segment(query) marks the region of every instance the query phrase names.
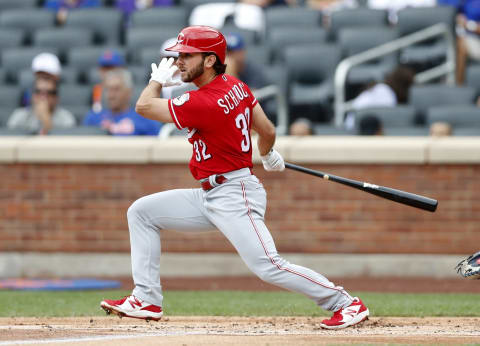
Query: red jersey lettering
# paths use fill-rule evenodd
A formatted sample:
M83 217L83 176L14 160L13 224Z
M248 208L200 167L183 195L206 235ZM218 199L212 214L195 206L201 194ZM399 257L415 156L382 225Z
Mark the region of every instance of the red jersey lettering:
M187 137L193 148L192 155L189 166L192 174L196 180L205 178L213 174L219 174L247 167L252 167L252 150L250 132L252 111L257 101L247 86L236 78L224 74L216 77L213 81L197 90L169 100L169 109L175 124L179 129L188 128L189 132Z

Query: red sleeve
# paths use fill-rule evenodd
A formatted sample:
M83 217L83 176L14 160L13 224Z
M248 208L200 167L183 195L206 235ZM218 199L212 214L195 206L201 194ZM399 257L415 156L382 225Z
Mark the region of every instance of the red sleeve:
M205 114L208 107L208 102L206 102L202 99L202 95L195 91L190 91L178 97L169 100L168 103L169 109L173 120L178 129L189 128L198 128L201 124L203 115Z

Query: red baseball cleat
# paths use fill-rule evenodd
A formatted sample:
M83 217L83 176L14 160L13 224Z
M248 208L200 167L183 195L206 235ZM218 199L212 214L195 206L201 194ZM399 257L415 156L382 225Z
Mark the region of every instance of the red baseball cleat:
M131 295L119 300L104 300L99 304L108 314L112 313L116 314L121 317L128 317L149 320L153 320L157 321L160 320L163 314L161 306L152 305L132 295Z
M367 319L369 315L369 310L358 297L355 297L350 305L333 313L333 316L329 319L323 320L320 325L322 328L329 329L342 329L351 326L355 325Z

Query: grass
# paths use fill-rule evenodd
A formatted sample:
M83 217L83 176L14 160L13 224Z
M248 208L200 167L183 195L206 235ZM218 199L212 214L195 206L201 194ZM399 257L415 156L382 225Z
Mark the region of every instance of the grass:
M318 307L310 300L300 295L288 292L211 291L170 291L165 293L164 309L167 315L174 316L191 316L198 315L221 316L328 316L329 313ZM130 291L78 291L44 292L10 291L0 291L0 317L33 317L100 316L105 313L99 307L99 303L103 298L116 299L129 294ZM374 293L356 292L370 309L372 316L414 316L418 317L431 316L465 316L480 317L480 300L478 294L420 294Z

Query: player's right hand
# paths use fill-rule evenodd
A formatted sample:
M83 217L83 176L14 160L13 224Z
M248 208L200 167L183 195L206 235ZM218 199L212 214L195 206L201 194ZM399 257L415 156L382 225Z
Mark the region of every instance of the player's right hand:
M282 171L285 169L285 165L283 157L275 150L271 149L269 153L266 155L261 157L262 162L265 170L268 171Z
M152 71L150 81L155 81L159 83L164 87L182 84L178 81L174 81L173 78L174 73L179 69L176 65L173 65L174 59L172 58L166 59L168 58L163 58L158 66L154 63L151 64Z

